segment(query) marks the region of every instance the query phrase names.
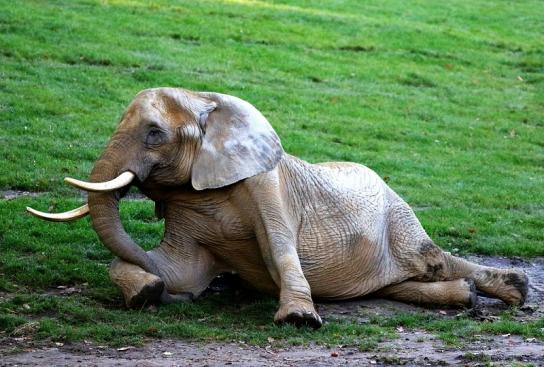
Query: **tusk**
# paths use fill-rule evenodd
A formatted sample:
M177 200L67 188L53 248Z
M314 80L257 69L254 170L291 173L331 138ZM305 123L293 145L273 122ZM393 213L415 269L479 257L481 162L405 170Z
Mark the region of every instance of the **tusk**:
M45 220L61 222L75 220L81 218L85 216L89 213L89 208L87 204L80 207L66 212L60 213L48 213L39 211L29 207L26 207L26 210L33 215L37 217Z
M132 181L135 176L132 172L125 171L116 178L110 181L104 182L91 183L67 177L66 177L64 181L74 186L87 191L98 192L107 192L112 191L118 189L127 185Z

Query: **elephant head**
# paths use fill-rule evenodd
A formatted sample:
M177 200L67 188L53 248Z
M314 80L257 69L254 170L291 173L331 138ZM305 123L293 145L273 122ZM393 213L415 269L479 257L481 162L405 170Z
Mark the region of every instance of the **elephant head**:
M274 168L282 157L283 151L278 137L264 116L249 103L235 97L215 93L197 92L171 88L157 88L143 91L137 95L124 114L114 134L91 172L90 182L66 178L67 182L89 192L88 203L84 206L69 212L57 214L43 213L27 207L31 213L44 219L60 221L72 220L90 213L93 226L103 244L116 256L160 277L160 271L143 249L136 244L124 230L119 217L119 200L132 184L138 186L153 199L153 192L184 186L197 190L214 189L229 185Z

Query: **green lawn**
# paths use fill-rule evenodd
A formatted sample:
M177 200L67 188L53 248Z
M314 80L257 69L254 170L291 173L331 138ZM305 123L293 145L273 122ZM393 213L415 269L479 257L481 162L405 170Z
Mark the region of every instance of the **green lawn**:
M43 223L23 212L27 204L42 210L64 211L84 202L82 194L62 183L64 176L86 178L129 101L142 89L159 86L174 86L232 94L250 101L265 114L280 136L286 151L309 161L346 160L363 163L378 172L413 208L435 242L453 252L532 257L544 255L544 8L541 1L462 0L446 3L426 1L261 1L255 0L195 1L0 1L0 190L25 190L44 194L0 201L0 332L10 335L25 331L37 337L70 340L93 338L111 343L138 341L144 337L171 336L264 343L269 336L291 343L319 342L337 344L355 343L363 348L396 334L391 322L379 318L365 325L333 321L317 332L272 326L275 300L249 295L239 304L235 295L214 296L196 304L164 307L157 312L123 310L119 292L108 281L107 268L112 256L100 245L87 219L68 224ZM148 249L161 240L162 224L154 219L151 202L132 201L123 203L122 212L126 229ZM493 328L467 319L472 332L508 332L544 338L542 320L520 329L504 315L504 327ZM77 285L82 293L66 296L49 295L58 285ZM427 328L437 332L450 328L430 319Z

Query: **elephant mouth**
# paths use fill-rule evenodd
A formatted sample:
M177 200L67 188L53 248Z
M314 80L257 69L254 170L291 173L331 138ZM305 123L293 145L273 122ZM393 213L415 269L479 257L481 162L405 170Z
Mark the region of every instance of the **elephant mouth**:
M130 171L125 171L112 180L101 182L88 182L68 177L65 178L65 182L89 192L109 192L124 188L128 188L136 176L137 175ZM89 208L88 203L78 208L66 212L58 213L52 213L42 212L29 207L25 208L29 213L41 219L51 221L62 222L80 219L89 214Z

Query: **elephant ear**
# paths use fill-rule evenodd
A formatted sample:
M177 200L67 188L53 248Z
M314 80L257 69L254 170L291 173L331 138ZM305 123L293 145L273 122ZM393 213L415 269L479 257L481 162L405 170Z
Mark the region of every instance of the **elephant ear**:
M247 102L235 97L216 93L200 93L198 94L216 105L215 109L208 114L201 115L200 124L204 132L202 144L192 168L192 186L197 190L219 188L272 169L277 165L283 154L283 150L279 138L267 120L257 109Z

